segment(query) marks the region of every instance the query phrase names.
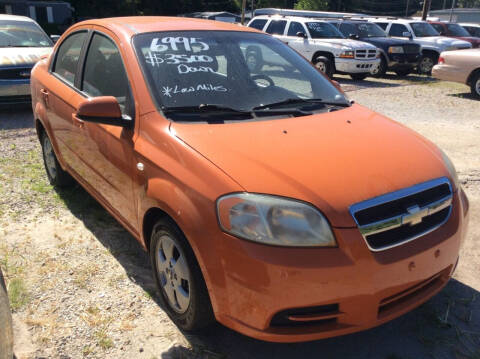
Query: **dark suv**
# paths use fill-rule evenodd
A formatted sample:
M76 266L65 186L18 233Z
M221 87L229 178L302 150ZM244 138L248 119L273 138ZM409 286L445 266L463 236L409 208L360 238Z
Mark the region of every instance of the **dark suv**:
M387 70L393 71L400 76L405 76L414 71L421 57L421 48L419 44L414 44L410 41L392 38L387 35L382 28L375 24L367 21L343 20L331 20L329 22L336 26L346 37L360 40L374 45L381 51L381 62L377 71L371 71L377 77L383 76Z

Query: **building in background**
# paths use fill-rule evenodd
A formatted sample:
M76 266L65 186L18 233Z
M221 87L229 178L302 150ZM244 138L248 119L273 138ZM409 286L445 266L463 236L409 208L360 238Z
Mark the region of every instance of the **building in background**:
M451 17L452 22L480 23L480 8L454 8L452 14L452 19ZM451 9L444 9L442 10L433 10L429 12L429 16L437 18L442 21L450 21Z
M46 32L50 34L58 34L62 32L72 24L74 10L70 3L62 1L39 1L17 0L0 0L0 13L27 16L39 23Z

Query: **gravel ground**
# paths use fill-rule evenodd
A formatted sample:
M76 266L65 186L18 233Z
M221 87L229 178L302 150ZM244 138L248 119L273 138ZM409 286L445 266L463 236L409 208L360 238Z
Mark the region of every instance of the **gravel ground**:
M422 77L411 76L402 80L391 78L354 83L345 77L337 78L352 99L409 126L442 147L455 162L461 180L471 200L470 230L455 277L441 293L417 310L382 326L360 333L315 342L295 344L273 344L250 339L217 324L203 335L188 335L179 331L170 321L158 304L147 256L128 233L80 187L62 191L52 189L46 180L29 108L12 109L0 114L0 257L0 263L9 283L11 303L14 311L15 351L17 358L253 358L376 358L389 359L412 358L480 358L480 281L478 277L480 266L480 249L474 243L479 238L480 218L480 102L472 99L466 86L436 81Z

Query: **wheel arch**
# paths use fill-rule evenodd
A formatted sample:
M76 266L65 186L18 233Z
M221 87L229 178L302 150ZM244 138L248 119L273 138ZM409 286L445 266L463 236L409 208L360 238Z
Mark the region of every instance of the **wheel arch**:
M438 51L430 49L422 49L422 56L426 56L429 55L434 57L434 60L435 58L437 63L439 58L440 54Z
M335 67L335 62L334 60L335 58L333 54L327 51L316 51L312 57L311 61L313 64L313 62L317 57L322 56L326 57L327 58L332 61L333 66Z

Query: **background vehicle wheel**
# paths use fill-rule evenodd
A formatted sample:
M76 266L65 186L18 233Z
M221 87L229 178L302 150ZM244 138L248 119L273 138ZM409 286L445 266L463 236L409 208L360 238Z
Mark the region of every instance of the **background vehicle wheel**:
M418 69L420 74L425 74L430 75L432 71L433 67L437 62L437 60L433 55L429 54L424 54L421 58L418 64Z
M402 69L400 70L396 70L395 72L398 76L402 77L406 76L412 72L412 70L410 69Z
M364 80L369 74L361 73L357 74L350 74L350 76L353 80L358 81Z
M47 134L44 131L41 137L41 142L44 165L46 170L49 181L51 185L61 187L65 187L73 184L74 182L72 177L65 171L61 167L58 161L54 152L53 147L49 138Z
M325 74L330 78L334 77L333 76L334 68L333 62L329 59L328 58L323 56L318 56L320 57L315 58L313 62L314 66L319 70Z
M374 77L379 78L384 76L385 75L388 68L388 66L387 62L384 57L385 56L381 56L381 60L378 67L375 68L371 73Z
M0 269L0 359L13 359L13 339L12 320L8 297L6 287L2 273Z
M473 76L473 77L471 81L471 92L473 96L480 99L480 72Z
M208 293L199 265L191 248L181 231L171 220L161 219L155 225L153 229L150 244L150 256L154 278L159 289L162 303L169 316L179 328L188 331L197 331L206 327L214 321L213 313Z

